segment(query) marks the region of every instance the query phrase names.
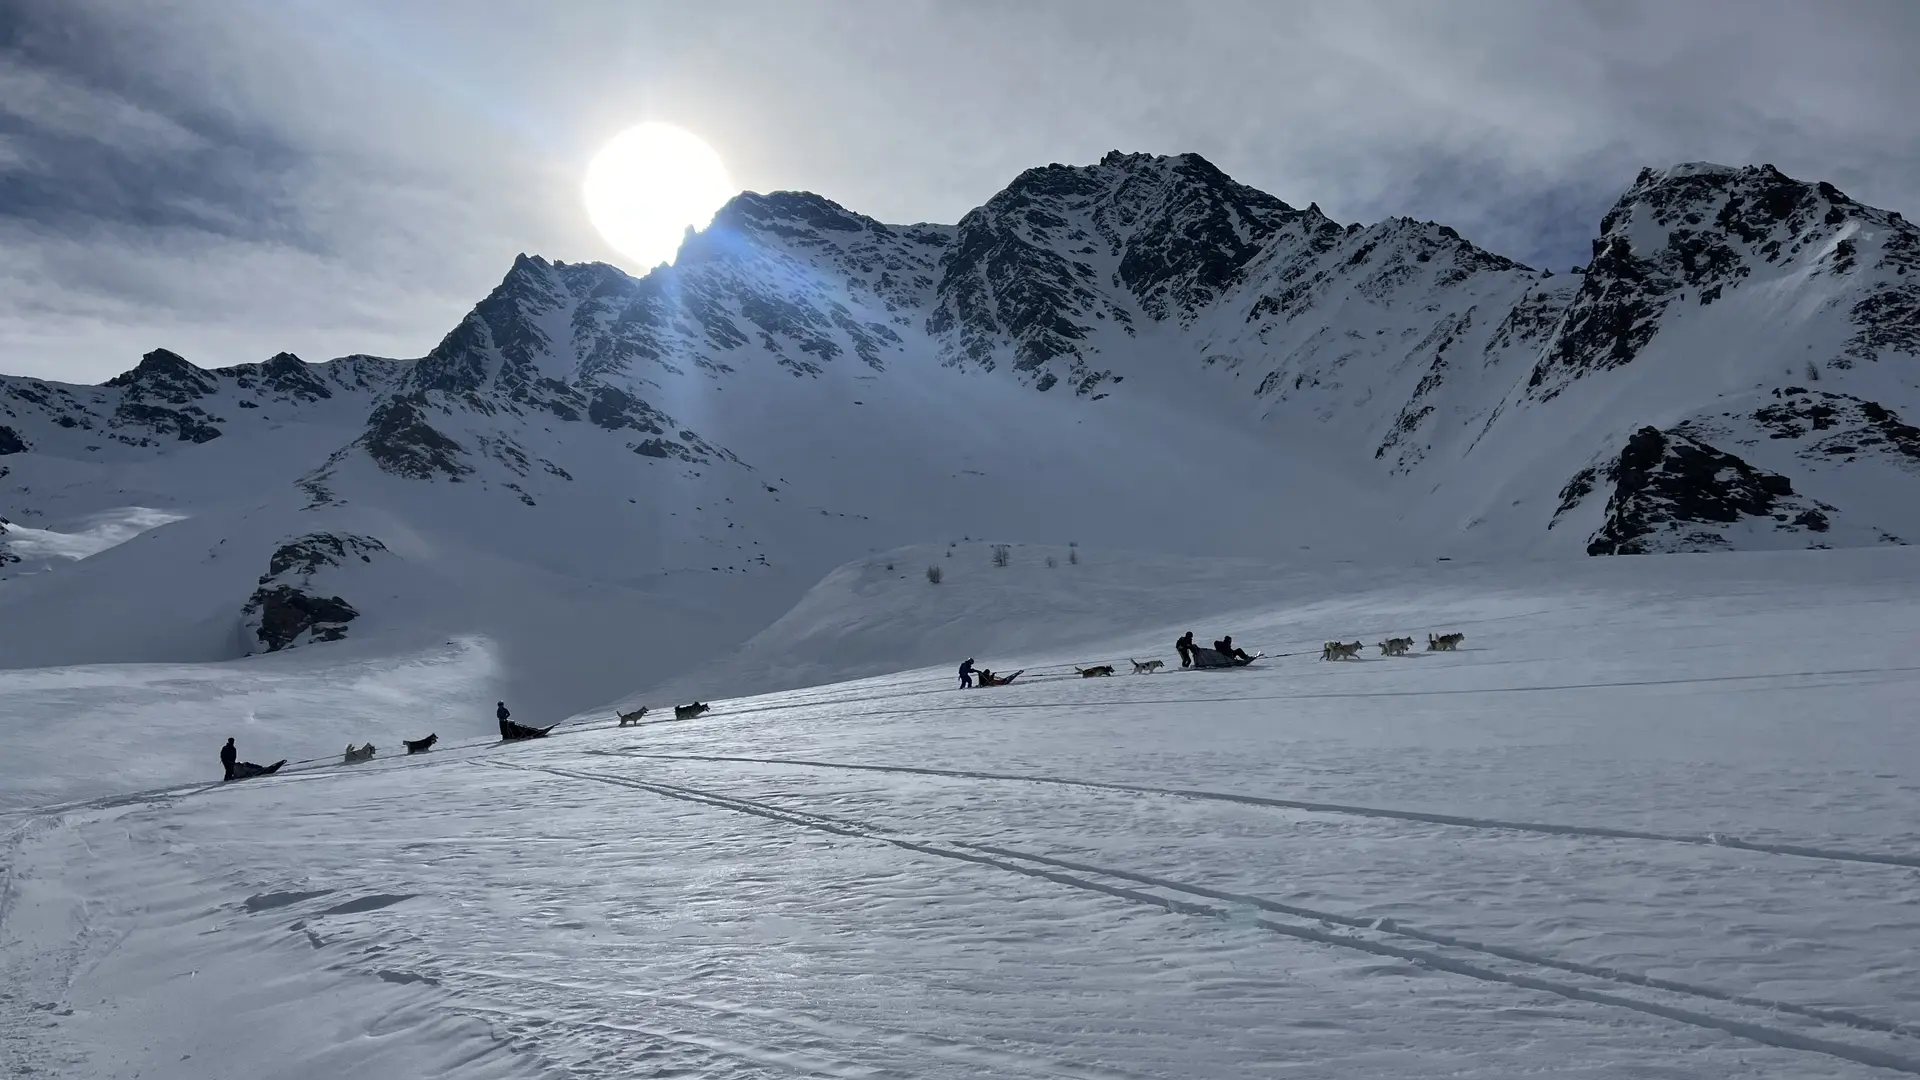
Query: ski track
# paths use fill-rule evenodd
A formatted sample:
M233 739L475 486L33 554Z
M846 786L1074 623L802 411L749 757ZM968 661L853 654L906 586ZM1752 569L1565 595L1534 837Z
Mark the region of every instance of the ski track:
M588 751L601 756L728 763L749 763L1056 785L1288 809L1305 812L1391 819L1474 829L1659 842L1715 847L1815 859L1920 868L1920 856L1857 851L1748 841L1718 833L1691 835L1594 826L1535 823L1273 797L1028 774L823 761L795 758L604 751Z
M1231 919L1231 909L1171 899L1123 886L1106 885L1046 867L1069 868L1203 896L1214 893L1137 875L1116 874L1094 867L983 846L974 846L978 853L887 835L852 821L689 787L569 769L493 761L478 764L629 788L855 839L874 841L921 854L985 866L1188 915ZM1261 928L1300 940L1403 960L1471 978L1628 1010L1699 1028L1716 1030L1770 1046L1819 1054L1920 1076L1920 1058L1811 1036L1768 1025L1742 1021L1492 968L1440 954L1261 918L1252 921ZM1904 1033L1907 1028L1836 1010L1814 1010L1674 983L1666 985L1545 958L1519 950L1495 950L1446 935L1395 932L1390 933L1537 966L1556 968L1613 982L1697 997L1726 1004L1746 1005L1869 1030ZM1360 920L1233 895L1218 897L1304 918L1355 925ZM1008 859L1024 860L1042 865L1026 867Z
M468 968L440 968L439 973L515 987L537 987L579 993L610 993L617 997L644 1001L653 1007L681 1008L708 1017L769 1022L843 1044L840 1059L830 1062L818 1059L806 1066L808 1072L832 1076L914 1076L913 1071L852 1062L861 1047L899 1047L983 1069L1020 1071L1075 1080L1141 1080L1141 1074L1075 1062L1065 1062L980 1045L916 1031L807 1016L788 1009L774 1009L705 996L674 994ZM670 1032L594 1023L619 1031L638 1030L646 1034L759 1063L796 1065L796 1058L762 1052L738 1042L708 1038L688 1038L681 1028ZM520 1019L545 1019L544 1015L524 1014Z

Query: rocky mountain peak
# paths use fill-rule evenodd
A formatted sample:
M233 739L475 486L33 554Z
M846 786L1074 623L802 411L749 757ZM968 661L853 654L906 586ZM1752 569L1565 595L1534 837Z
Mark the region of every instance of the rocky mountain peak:
M1800 358L1843 369L1890 351L1920 354L1920 254L1920 231L1898 215L1859 204L1828 183L1798 181L1767 164L1737 168L1692 162L1664 169L1646 169L1603 219L1584 280L1569 309L1566 329L1531 374L1529 395L1547 400L1584 375L1620 367L1636 359L1663 325L1662 314L1684 297L1699 306L1711 305L1756 276L1773 279L1789 274L1842 277L1855 333L1839 355Z
M136 367L108 380L105 385L127 389L129 394L181 404L214 392L217 388L217 381L211 373L198 367L172 351L162 348L147 352Z

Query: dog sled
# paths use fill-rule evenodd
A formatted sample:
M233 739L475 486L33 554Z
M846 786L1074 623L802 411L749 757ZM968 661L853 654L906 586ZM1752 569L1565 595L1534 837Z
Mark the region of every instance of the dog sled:
M275 774L287 763L287 759L282 759L270 765L264 766L249 762L237 762L233 765L232 774L227 780L239 780Z
M975 687L984 687L1003 686L1009 684L1025 671L1023 669L1017 670L1011 674L1003 675L984 669L978 672L978 680Z
M1190 651L1192 659L1192 666L1197 669L1213 669L1245 666L1264 657L1264 653L1256 654L1243 659L1210 648L1199 646L1191 646Z
M350 764L368 761L375 756L376 748L370 742L362 746L348 745L344 754L343 763Z
M542 728L536 728L503 719L499 723L502 741L515 741L545 737L557 724Z

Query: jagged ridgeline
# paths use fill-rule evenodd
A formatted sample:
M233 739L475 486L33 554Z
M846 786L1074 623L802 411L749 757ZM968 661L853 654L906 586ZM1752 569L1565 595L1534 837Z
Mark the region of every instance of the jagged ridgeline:
M352 356L313 365L283 353L263 363L204 369L162 348L100 387L0 378L0 509L21 526L56 528L119 505L163 506L200 521L234 580L219 579L252 649L277 649L378 623L356 591L374 574L393 599L437 573L444 588L503 564L705 604L702 581L759 576L771 615L829 568L874 548L968 534L1108 535L1114 543L1171 550L1321 551L1373 538L1411 553L1605 554L1900 543L1920 527L1920 231L1900 216L1765 166L1684 165L1642 172L1599 223L1588 265L1551 273L1481 249L1449 226L1407 219L1344 224L1234 181L1201 157L1112 153L1095 165L1035 167L955 224L886 225L808 193L741 194L686 243L675 264L637 278L611 267L520 256L495 288L423 358ZM325 552L334 564L259 573L291 548ZM1372 512L1342 490L1371 490Z

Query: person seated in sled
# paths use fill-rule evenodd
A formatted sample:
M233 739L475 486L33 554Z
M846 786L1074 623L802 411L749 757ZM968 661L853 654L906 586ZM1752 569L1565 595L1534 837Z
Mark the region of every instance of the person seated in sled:
M1214 649L1230 659L1248 662L1253 659L1250 655L1233 645L1231 635L1227 635L1214 643Z

